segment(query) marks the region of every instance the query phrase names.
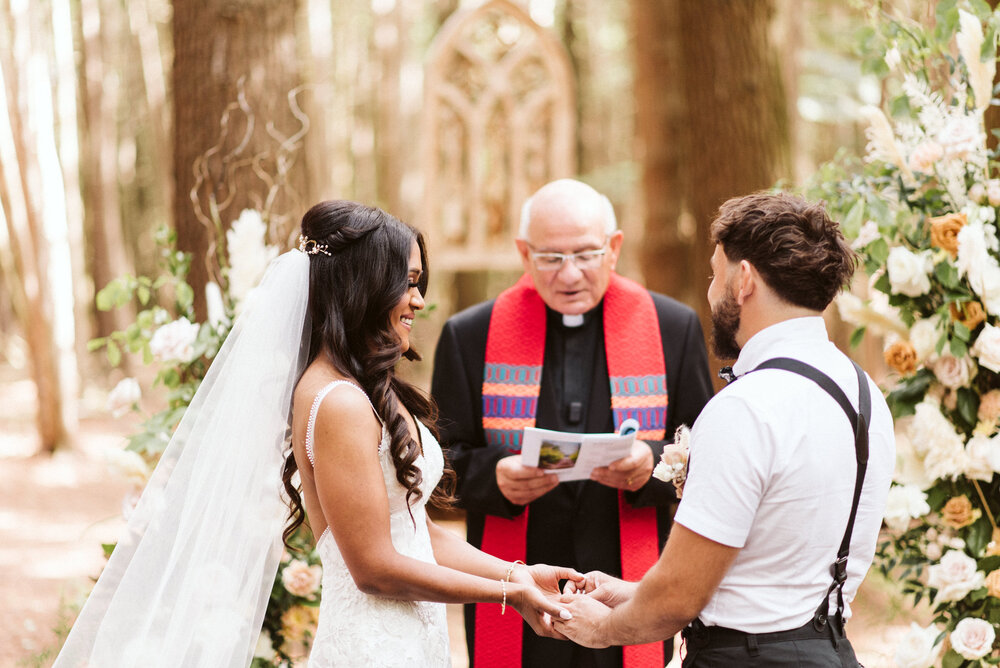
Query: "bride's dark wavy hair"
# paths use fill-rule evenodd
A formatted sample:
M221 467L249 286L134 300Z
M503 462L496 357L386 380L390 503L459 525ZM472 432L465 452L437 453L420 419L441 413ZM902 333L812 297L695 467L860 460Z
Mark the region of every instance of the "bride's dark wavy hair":
M308 314L311 326L308 359L310 363L323 353L341 374L356 381L369 396L390 437L389 449L398 482L405 488L408 505L421 497L422 472L414 463L422 450L411 434L397 402L401 402L415 418L423 421L436 437L436 408L428 396L395 375L394 369L401 356L418 361L421 356L411 348L404 352L390 321L392 313L409 288L409 259L414 241L418 245L423 271L417 285L422 296L426 291L428 276L426 248L420 231L379 209L348 201L324 201L312 207L302 218L301 231L308 239L326 247L330 255L320 253L310 254ZM289 501L289 519L283 535L285 543L306 518L299 488L291 482L297 466L291 450L286 458L282 478ZM444 475L428 501L439 508L452 506L455 474L446 463Z

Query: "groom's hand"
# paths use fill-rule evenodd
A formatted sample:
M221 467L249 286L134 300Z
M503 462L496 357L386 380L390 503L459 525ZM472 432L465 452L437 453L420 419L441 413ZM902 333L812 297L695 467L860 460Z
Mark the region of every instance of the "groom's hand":
M553 624L554 619L566 620L571 616L565 606L558 601L556 596L545 596L535 585L523 585L518 583L511 586L517 588L512 592L508 593L509 604L513 606L532 629L539 636L565 640L565 636L556 629Z
M585 594L611 608L615 607L629 600L632 596L638 583L625 581L606 574L600 571L591 571L584 576L582 582L569 580L564 587L564 594Z
M604 648L610 645L602 636L602 624L612 612L611 608L591 596L579 595L563 595L558 602L570 612L570 618L553 618L554 631L560 633L577 644L592 648Z
M559 479L555 474L547 473L540 468L525 466L521 463L521 455L512 455L498 460L496 467L496 476L498 487L503 496L516 505L526 505L555 488L559 484Z

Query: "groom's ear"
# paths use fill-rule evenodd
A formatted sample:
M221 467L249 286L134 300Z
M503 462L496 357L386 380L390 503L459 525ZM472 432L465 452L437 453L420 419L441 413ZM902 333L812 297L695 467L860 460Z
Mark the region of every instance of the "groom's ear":
M756 292L757 288L757 282L761 279L759 274L750 262L744 259L740 261L738 270L736 299L738 304L742 306L746 300Z

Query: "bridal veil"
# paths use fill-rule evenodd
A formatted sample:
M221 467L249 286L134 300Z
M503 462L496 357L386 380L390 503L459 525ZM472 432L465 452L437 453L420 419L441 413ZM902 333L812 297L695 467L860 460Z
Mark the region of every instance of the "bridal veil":
M309 257L294 249L274 259L236 321L163 454L119 542L70 633L54 665L58 668L96 667L245 668L250 663L282 552L281 532L288 509L283 502L281 476L293 390L306 362Z

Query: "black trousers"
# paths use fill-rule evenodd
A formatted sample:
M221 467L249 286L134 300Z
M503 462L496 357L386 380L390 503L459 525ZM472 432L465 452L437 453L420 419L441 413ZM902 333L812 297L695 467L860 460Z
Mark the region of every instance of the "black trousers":
M720 627L705 627L698 619L683 631L686 654L682 664L683 668L732 668L736 666L743 668L860 668L851 644L844 635L842 626L833 620L818 628L812 620L800 628L775 633L753 634Z

